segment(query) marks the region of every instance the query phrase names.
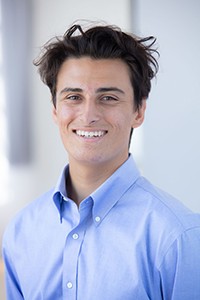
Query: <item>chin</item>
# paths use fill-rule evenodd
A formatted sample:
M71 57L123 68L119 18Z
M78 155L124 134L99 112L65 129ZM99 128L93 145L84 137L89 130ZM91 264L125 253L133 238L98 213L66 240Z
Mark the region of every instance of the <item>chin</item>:
M104 155L92 155L86 154L88 155L83 154L85 155L73 155L73 160L77 162L77 163L86 164L100 164L106 162L106 159Z

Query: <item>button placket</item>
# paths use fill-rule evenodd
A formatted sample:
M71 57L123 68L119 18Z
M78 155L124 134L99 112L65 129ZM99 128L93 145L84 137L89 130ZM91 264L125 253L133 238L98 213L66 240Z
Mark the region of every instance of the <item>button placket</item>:
M75 300L77 291L76 292L77 286L77 272L78 268L77 267L79 259L80 251L81 246L84 238L84 234L86 230L87 226L87 217L89 213L91 214L90 204L89 206L88 204L87 209L84 209L80 210L80 220L79 224L72 229L67 236L66 241L64 253L63 266L63 297L67 299Z
M76 280L77 276L76 272L77 268L78 258L80 250L81 243L81 239L82 235L81 234L81 230L79 233L75 232L72 231L72 232L68 234L66 241L65 250L64 250L63 271L63 279L64 283L63 287L64 287L63 295L66 299L70 299L75 300L76 298Z

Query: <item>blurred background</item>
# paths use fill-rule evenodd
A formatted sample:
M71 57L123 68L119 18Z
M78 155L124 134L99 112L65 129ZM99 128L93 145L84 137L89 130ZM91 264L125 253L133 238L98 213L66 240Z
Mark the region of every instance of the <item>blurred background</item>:
M103 0L99 1L85 0L0 0L0 247L4 229L16 212L31 201L54 185L63 166L67 161L67 155L62 146L57 128L52 121L51 112L52 108L50 94L47 87L43 85L32 62L39 53L42 45L55 35L62 35L73 22L78 19L84 19L92 21L104 21L108 23L117 25L124 30L142 36L154 35L157 39L157 44L160 55L159 63L160 69L156 79L152 84L152 91L148 100L145 124L134 132L131 148L142 174L156 185L177 197L186 205L196 212L200 212L199 178L200 160L200 98L199 94L200 80L199 72L200 68L200 0L170 0L166 1L154 0ZM0 299L5 299L2 273L4 268L0 262Z

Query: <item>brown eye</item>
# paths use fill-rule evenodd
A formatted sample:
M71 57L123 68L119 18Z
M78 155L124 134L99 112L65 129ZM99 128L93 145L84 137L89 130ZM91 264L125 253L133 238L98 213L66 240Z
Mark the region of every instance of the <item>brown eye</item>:
M76 101L81 99L80 98L79 95L70 95L65 98L68 100Z
M109 101L117 101L117 99L115 97L111 96L105 96L101 98L103 99L102 100L106 102Z

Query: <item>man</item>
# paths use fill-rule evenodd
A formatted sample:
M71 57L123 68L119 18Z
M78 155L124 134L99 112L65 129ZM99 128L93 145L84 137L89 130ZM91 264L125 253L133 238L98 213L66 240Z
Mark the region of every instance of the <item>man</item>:
M10 300L26 299L31 300L37 299L104 300L131 300L135 299L168 300L200 300L200 217L194 214L175 199L155 187L141 176L129 151L130 138L133 130L141 125L144 119L146 103L151 86L151 79L155 76L158 67L153 46L155 41L153 37L141 39L126 33L115 27L107 26L95 26L84 31L80 25L73 25L62 38L56 38L45 45L43 54L35 63L39 68L41 78L50 89L53 103L53 117L59 128L63 144L68 153L69 163L64 169L55 188L51 190L29 205L18 214L7 228L4 238L3 250L6 272L7 295Z

